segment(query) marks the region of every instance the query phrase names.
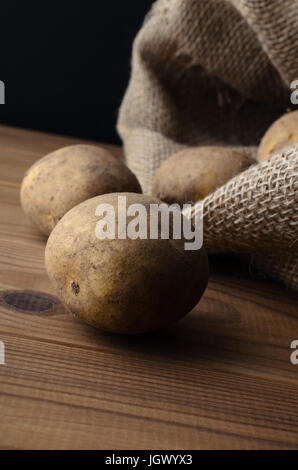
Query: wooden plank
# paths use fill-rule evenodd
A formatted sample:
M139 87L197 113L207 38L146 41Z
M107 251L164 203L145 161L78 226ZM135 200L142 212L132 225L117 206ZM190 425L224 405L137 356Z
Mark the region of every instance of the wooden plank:
M290 363L290 343L298 337L298 319L297 296L279 285L251 279L238 263L213 258L211 280L202 301L186 319L161 332L140 337L120 337L97 332L68 315L61 307L52 313L16 310L0 301L0 341L5 342L6 364L0 366L0 448L35 449L240 449L290 449L298 447L298 367ZM43 259L46 239L37 233L22 213L19 202L19 188L23 173L38 158L50 151L78 140L4 127L0 127L0 290L28 290L54 294L46 274ZM119 156L122 150L111 148Z

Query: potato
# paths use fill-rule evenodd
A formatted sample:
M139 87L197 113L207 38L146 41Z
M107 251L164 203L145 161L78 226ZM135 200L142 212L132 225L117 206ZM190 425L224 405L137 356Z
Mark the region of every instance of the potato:
M210 146L185 149L175 154L163 163L156 173L154 178L152 194L169 204L174 203L184 204L185 203L194 203L205 198L208 195L224 184L233 177L248 168L255 160L244 151L234 148Z
M54 227L67 211L83 201L101 194L123 191L141 193L141 187L134 174L127 168L125 164L116 158L109 152L99 147L88 145L75 145L60 149L46 156L35 163L26 173L22 183L21 192L21 203L24 211L43 234L49 235Z
M98 204L109 204L115 208L116 229L118 229L118 194L106 194L85 201L68 212L55 227L47 242L45 257L47 272L62 302L68 310L90 325L105 331L126 334L144 333L160 328L183 317L196 305L203 293L207 283L208 273L208 261L204 247L196 251L184 251L184 240L159 239L98 239L95 234L96 223L102 219L94 214ZM143 204L147 211L151 203L160 204L159 200L151 197L137 194L125 193L128 206L135 203ZM133 218L127 218L128 223Z
M264 136L260 144L257 157L258 161L261 162L269 159L271 155L289 146L294 143L298 142L298 111L294 111L296 112L291 112L284 115L279 119L273 123Z

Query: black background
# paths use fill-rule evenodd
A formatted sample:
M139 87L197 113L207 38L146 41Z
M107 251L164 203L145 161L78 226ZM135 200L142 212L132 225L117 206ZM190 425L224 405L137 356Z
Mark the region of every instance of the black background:
M149 0L126 0L108 1L96 0L48 1L43 0L35 1L8 0L1 2L0 15L1 20L0 35L1 52L0 57L0 80L4 81L6 88L6 104L0 107L0 123L93 139L100 141L118 143L119 139L115 129L118 109L128 83L133 40L153 2Z

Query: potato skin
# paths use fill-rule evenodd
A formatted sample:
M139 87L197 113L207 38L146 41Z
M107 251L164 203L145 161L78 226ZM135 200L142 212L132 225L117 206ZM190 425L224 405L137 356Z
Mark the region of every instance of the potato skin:
M279 119L273 123L264 136L260 144L257 157L259 163L268 159L275 153L289 146L294 143L298 142L298 111L294 111L284 115Z
M98 205L104 203L112 204L116 213L116 224L118 220L117 209L118 194L106 194L86 201L75 207L64 216L52 232L47 243L45 257L47 272L61 300L68 310L90 325L105 331L124 334L134 334L148 332L162 327L183 317L196 305L206 288L208 276L208 260L204 248L196 251L184 251L180 240L150 240L131 239L99 240L95 234L95 227L100 218L95 216L95 210ZM161 203L156 198L126 192L127 204L140 203L148 207L150 203Z
M242 150L241 151L236 148L211 146L190 148L178 152L165 161L157 171L153 183L152 194L169 204L174 203L184 204L185 203L194 203L205 198L208 195L224 184L230 179L246 169L255 161L249 154Z
M106 193L126 191L140 193L142 192L139 182L133 173L127 168L125 164L116 158L108 151L99 147L88 145L76 145L63 148L49 154L35 163L25 174L21 188L21 202L24 212L43 234L49 235L56 224L63 216L67 212L76 205L92 197Z

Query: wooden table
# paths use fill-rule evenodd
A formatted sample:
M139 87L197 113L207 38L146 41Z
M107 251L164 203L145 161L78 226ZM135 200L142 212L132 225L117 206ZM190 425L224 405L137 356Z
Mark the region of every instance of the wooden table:
M57 148L80 141L0 126L0 288L1 292L0 309L0 340L5 344L6 364L0 366L0 448L37 449L288 449L298 448L298 365L291 365L291 342L298 338L298 319L297 296L279 285L250 278L246 269L231 262L212 260L209 286L201 302L186 319L162 332L140 337L122 337L99 333L70 316L47 295L54 293L46 274L44 264L45 239L32 227L21 211L19 200L20 182L25 171L36 159ZM25 297L14 294L14 290L42 292L46 295ZM112 148L118 155L121 149Z

